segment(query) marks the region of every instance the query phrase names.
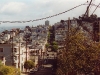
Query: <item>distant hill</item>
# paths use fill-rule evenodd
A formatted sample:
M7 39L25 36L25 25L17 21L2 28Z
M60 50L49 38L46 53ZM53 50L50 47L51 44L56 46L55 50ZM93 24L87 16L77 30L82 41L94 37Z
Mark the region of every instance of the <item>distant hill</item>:
M1 32L5 30L10 30L16 28L24 29L26 27L24 26L0 26L0 32Z

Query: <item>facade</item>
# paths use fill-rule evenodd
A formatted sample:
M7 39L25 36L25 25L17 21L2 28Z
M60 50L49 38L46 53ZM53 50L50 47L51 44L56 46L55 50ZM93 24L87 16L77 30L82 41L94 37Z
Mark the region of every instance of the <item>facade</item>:
M30 48L30 59L34 61L35 62L35 66L39 65L38 64L39 58L41 55L42 50L38 49L36 49Z
M67 24L56 23L54 26L55 28L55 40L59 45L63 45L64 40L65 42L67 28Z
M39 64L40 61L38 60L43 59L43 55L44 56L46 51L45 46L46 42L47 44L47 40L48 36L47 38L48 34L48 26L44 25L40 25L36 27L32 27L32 37L31 35L32 43L30 49L30 56L31 54L30 58L35 61L35 67L38 63L39 66L40 62Z
M8 65L8 66L15 66L16 68L20 68L21 71L24 71L24 63L26 61L26 47L25 46L23 46L20 44L17 43L16 44L13 44L13 48L12 48L12 44L0 44L0 57L2 61L6 61L4 62L5 63L5 65ZM27 59L29 59L29 54L27 54L28 56L27 56ZM27 52L27 53L29 53Z
M12 53L12 50L11 45L5 44L0 44L0 56L1 60L3 60L4 62L3 58L5 58L5 66L6 65L12 65L12 55L11 57Z

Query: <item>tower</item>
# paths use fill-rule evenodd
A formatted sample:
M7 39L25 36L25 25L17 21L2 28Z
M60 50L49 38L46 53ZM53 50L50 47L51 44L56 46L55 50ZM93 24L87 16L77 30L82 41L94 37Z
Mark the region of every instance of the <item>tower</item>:
M49 21L47 19L45 22L45 25L49 26L47 25L49 25Z

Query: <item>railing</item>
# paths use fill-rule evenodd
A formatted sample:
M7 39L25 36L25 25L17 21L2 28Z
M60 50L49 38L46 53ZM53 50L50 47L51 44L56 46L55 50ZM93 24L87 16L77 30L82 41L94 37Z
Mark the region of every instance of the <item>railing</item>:
M14 63L18 63L18 59L17 61L14 57L13 61L14 59Z

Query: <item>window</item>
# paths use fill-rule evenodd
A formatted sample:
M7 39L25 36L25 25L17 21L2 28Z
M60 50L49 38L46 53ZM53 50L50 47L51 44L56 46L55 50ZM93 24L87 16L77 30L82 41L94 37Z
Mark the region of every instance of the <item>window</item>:
M3 48L0 48L0 52L3 52Z
M17 56L14 56L14 60L17 60Z
M15 60L17 60L17 56L15 56Z
M22 56L22 60L23 62L23 58Z
M18 49L14 48L14 52L17 52L17 50Z
M12 64L15 66L16 66L16 63Z
M3 60L3 56L0 56L0 60L4 61Z
M22 51L22 56L23 54L23 49Z

